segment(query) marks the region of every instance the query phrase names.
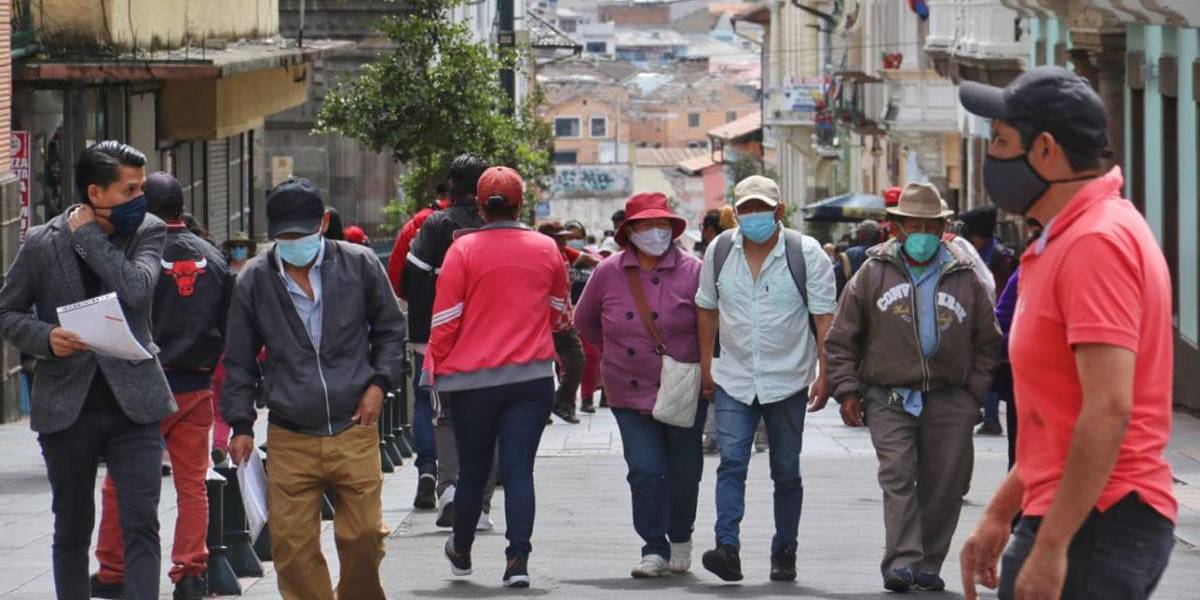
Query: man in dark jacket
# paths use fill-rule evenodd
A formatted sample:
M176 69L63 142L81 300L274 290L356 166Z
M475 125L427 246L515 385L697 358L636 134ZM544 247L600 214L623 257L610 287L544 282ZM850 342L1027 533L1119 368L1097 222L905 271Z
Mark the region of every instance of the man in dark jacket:
M475 198L476 186L481 175L489 166L484 159L470 153L457 156L451 164L449 177L451 206L431 214L422 224L408 254L403 277L403 295L408 301L409 338L413 357L414 421L432 422L436 417L436 464L421 465L416 504L423 508L431 505L429 494L436 493L438 513L436 522L439 527L451 527L453 523L453 501L458 472L458 463L454 432L448 402L438 403L439 412L435 417L429 390L422 382L422 366L430 333L437 276L456 231L481 227L484 223ZM490 483L485 491L484 506L481 522L487 529L490 524L490 500L493 487Z
M149 175L143 187L150 213L167 222L167 236L161 261L162 272L155 290L152 317L154 339L161 349L159 357L179 411L163 420L161 430L171 461L177 496L177 512L170 577L175 584L175 600L196 600L206 597L208 507L205 480L209 464L208 437L213 421L211 378L223 346L225 320L232 283L226 264L217 249L188 230L183 221L183 199L180 183L169 173L160 172ZM103 489L103 509L95 553L101 569L93 581L93 594L102 597L121 597L110 593L124 581L124 555L115 486L111 477L106 477Z
M177 410L161 366L156 359L132 361L91 352L79 335L60 326L56 309L104 294L115 292L130 332L152 355L158 349L151 341L151 310L167 228L160 219L147 215L143 188L145 155L118 141L104 141L83 150L75 169L76 190L82 203L29 232L0 290L0 333L23 353L37 357L31 391L31 426L38 434L52 491L54 526L52 550L55 585L59 599L89 598L88 553L94 521L95 476L101 456L116 486L127 565L124 597L133 600L158 599L161 551L157 507L161 485L160 420Z
M337 494L335 529L341 571L336 597L368 600L384 598L379 573L387 530L382 520L381 495L382 482L377 423L385 393L401 375L405 324L383 266L369 248L323 238L330 222L324 204L311 181L291 178L272 191L267 202L268 236L276 242L271 250L250 260L238 276L229 313L221 411L234 432L229 456L241 465L254 450L255 392L260 376L259 351L264 348L268 358L261 370L269 413L268 459L272 549L282 598L332 600L335 596L320 546L320 507L325 486L332 486Z
M972 429L978 416L979 403L988 388L1001 340L990 296L972 269L973 261L953 244L941 241L948 214L935 187L913 183L905 189L897 207L888 208L897 237L868 251L868 260L850 282L838 308L826 342L829 379L846 425L863 426L864 414L880 464L878 478L883 491L886 544L881 569L886 589L899 592L915 589L941 591L945 584L939 575L953 535L972 472L974 453Z
M972 209L962 214L964 226L963 236L968 239L978 252L982 260L992 274L995 289L998 297L1015 271L1017 263L1016 254L995 237L997 210L996 206L985 206ZM997 371L993 380L993 386L984 397L983 404L983 421L976 433L983 435L1003 435L1003 429L999 421L999 403L1002 397L1007 399L1011 394L1003 394L1004 382L1011 382L1011 365L1006 359L998 362Z

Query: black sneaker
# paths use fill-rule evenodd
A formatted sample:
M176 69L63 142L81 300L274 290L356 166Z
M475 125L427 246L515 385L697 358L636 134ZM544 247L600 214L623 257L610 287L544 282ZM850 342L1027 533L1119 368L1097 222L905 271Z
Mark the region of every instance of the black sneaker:
M224 450L215 448L211 452L211 458L213 466L222 467L226 467L230 466L227 461L229 460L228 453Z
M1000 421L985 420L983 424L976 430L976 435L987 435L998 436L1003 435L1003 429L999 422Z
M593 414L596 412L596 408L590 403L581 406L580 410L584 413L589 414Z
M580 420L573 413L570 409L562 408L555 408L553 414L568 423L575 424L580 423Z
M934 592L940 592L945 590L945 582L937 573L927 572L923 572L916 575L914 579L914 587L919 590Z
M460 552L456 550L454 546L453 537L450 537L445 544L444 551L446 558L450 562L452 574L456 576L469 576L472 572L471 559L469 553Z
M606 392L601 388L601 395L599 403L599 408L609 408L609 404L607 399Z
M175 584L173 596L173 600L201 600L208 597L208 589L206 577L201 575L190 575L184 577Z
M731 545L719 544L715 549L705 552L702 557L702 563L705 569L716 575L724 581L741 581L743 577L738 550Z
M431 473L423 473L419 476L418 489L413 504L414 508L422 510L432 510L436 508L436 490L437 476Z
M773 553L771 559L770 580L778 582L787 582L794 581L797 575L796 568L796 551L780 551L782 552Z
M507 565L503 577L503 584L505 587L518 588L528 588L530 585L530 578L528 572L528 558L512 558L507 561Z
M889 570L884 577L884 588L893 592L905 593L912 589L915 584L915 580L914 575L911 569L907 567L903 567Z
M124 594L123 583L107 583L100 580L98 574L92 574L90 578L90 596L94 598L114 600L120 600L124 598Z

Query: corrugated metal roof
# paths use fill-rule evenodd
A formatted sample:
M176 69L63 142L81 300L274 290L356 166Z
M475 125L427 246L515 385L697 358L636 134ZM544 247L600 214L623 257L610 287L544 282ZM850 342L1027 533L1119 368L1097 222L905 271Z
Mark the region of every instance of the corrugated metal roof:
M761 111L755 111L738 119L707 131L707 135L713 137L724 140L736 140L761 130L762 126Z
M709 154L707 150L701 149L676 148L637 148L635 153L637 166L676 166L683 161Z
M698 173L709 167L716 165L717 163L713 161L710 153L706 152L704 154L679 162L677 166L680 170L693 175Z

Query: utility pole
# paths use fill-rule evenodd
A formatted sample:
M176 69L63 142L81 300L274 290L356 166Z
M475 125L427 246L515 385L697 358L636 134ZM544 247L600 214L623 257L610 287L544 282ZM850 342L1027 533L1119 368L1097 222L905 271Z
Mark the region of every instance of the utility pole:
M515 27L514 0L497 0L498 31L497 42L502 52L515 49ZM510 66L506 66L500 70L501 84L510 102L512 113L516 114L516 97L515 74L514 69ZM513 57L504 57L508 60Z

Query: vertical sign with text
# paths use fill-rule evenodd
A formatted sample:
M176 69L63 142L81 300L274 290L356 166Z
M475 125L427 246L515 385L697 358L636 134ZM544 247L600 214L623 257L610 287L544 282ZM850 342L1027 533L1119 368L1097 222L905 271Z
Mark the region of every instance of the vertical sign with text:
M32 154L30 146L30 136L28 131L13 131L11 139L11 170L20 183L21 220L20 225L20 238L23 242L30 225L30 192L31 160Z

